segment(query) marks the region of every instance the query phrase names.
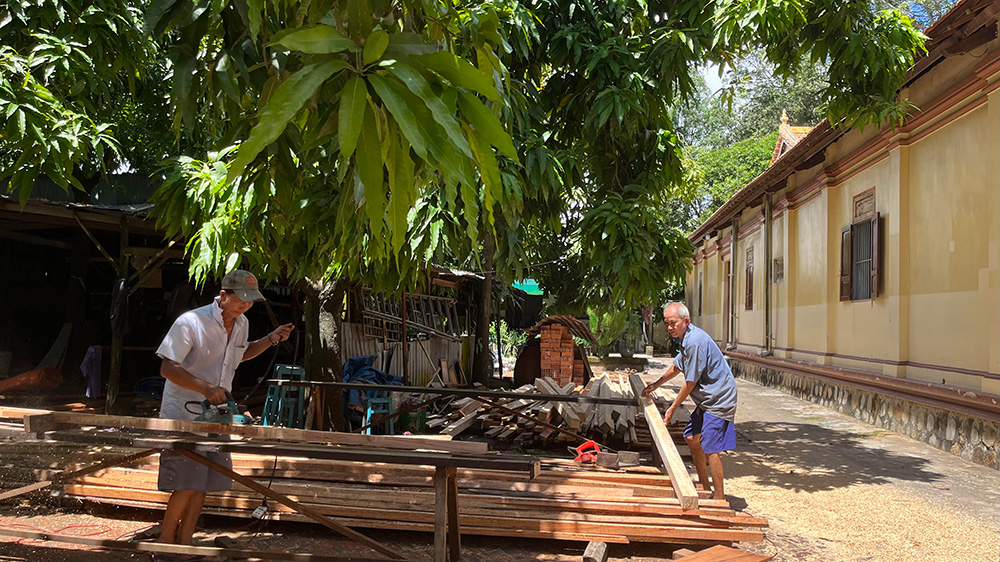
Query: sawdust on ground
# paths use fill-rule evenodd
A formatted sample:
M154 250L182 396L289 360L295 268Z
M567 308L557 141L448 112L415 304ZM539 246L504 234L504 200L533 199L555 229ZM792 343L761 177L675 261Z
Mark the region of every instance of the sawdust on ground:
M774 560L909 561L995 561L1000 559L1000 530L995 523L979 520L957 510L948 510L889 484L851 484L849 477L842 477L839 485L834 474L830 489L805 491L793 485L795 480L806 480L814 476L795 465L784 464L759 453L741 452L727 459L727 494L746 499L748 511L769 520L768 542L755 548L743 544L744 549L776 555ZM758 476L770 472L784 475L781 484L760 483Z

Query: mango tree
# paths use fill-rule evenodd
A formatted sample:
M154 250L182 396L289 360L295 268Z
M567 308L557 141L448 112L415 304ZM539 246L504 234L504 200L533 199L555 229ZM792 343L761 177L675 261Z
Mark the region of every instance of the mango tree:
M695 94L693 77L704 63L725 64L759 50L780 75L789 75L802 58L829 64L829 85L822 93L826 113L834 123L863 124L902 119L909 106L896 92L923 39L898 11L875 11L870 4L821 0L609 2L537 0L492 2L394 2L386 0L155 0L146 14L147 31L170 40L176 127L206 128L214 139L215 152L176 159L157 198L161 221L172 232L189 236L193 273L201 277L247 259L255 269L309 281L317 289L325 279L348 278L391 291L417 283L420 267L438 255L509 278L522 276L530 263L550 262L540 271L550 287L574 282L581 302L627 307L649 301L667 282L681 277L692 248L665 217L669 201L692 193L670 108ZM489 372L484 355L476 374Z

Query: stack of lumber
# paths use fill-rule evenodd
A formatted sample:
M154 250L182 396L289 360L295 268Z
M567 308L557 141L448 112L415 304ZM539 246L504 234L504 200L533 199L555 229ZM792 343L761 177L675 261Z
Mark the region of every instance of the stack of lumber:
M583 429L593 434L600 434L605 441L612 436L619 438L627 445L635 445L639 448L647 448L651 445L647 429L643 434L643 440L637 430L636 415L636 406L609 405L593 404L588 410ZM622 375L617 373L608 373L596 378L591 383L588 395L598 397L633 398L631 390Z
M683 510L675 496L668 477L649 467L625 472L586 469L566 460L544 459L541 474L533 479L512 473L482 469L458 469L460 526L462 534L617 543L640 542L712 545L734 541L760 541L767 521L730 510L727 502L701 498L698 509ZM233 454L235 470L350 527L420 531L434 530L434 467L390 465L241 454ZM62 485L63 493L83 499L117 504L163 509L168 495L156 490L157 458L153 456L124 467L110 468ZM262 503L260 495L236 483L230 492L208 494L205 511L235 517L246 517ZM305 521L305 517L272 503L270 517L278 520Z
M542 446L554 443L572 443L580 441L569 434L574 434L607 443L612 441L623 444L626 449L649 449L653 441L645 419L635 406L539 401L530 399L531 393L555 395L581 395L635 400L626 374L613 372L595 377L585 388L570 382L562 386L553 378L543 377L535 380L534 386L526 385L514 390L526 395L524 399L501 402L506 408L528 416L527 418L498 411L473 398L465 398L452 402L450 415L428 420L428 427L453 437L467 430L478 429L488 437L511 442L521 446ZM653 395L661 403L673 401L675 393L661 386ZM675 414L674 423L686 423L689 414L682 408ZM569 433L562 433L537 421L557 426Z
M584 366L582 359L576 361L574 356L575 344L574 338L567 328L560 324L548 324L540 327L540 367L542 376L554 379L558 385L563 386L570 383L583 384Z

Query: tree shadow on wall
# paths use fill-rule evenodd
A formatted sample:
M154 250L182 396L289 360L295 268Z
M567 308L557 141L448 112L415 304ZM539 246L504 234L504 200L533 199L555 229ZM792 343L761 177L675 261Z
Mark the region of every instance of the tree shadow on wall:
M755 421L737 424L738 440L736 454L725 458L726 477L752 477L759 485L776 486L795 491L812 492L848 487L854 484L887 484L896 479L931 483L942 479L944 475L927 469L928 460L869 446L871 434L860 434L807 423L768 423Z

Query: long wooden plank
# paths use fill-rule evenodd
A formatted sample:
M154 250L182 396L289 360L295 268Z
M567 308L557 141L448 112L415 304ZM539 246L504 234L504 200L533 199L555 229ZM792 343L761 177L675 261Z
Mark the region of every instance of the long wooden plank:
M454 442L447 439L438 439L423 437L368 435L262 426L251 426L123 416L113 416L68 412L53 412L39 415L28 415L24 417L25 431L31 433L50 431L61 426L80 427L106 427L192 433L204 433L242 436L252 438L311 443L317 443L390 449L413 450L430 450L456 453L477 454L488 452L488 444L473 442Z
M253 453L262 455L343 460L367 463L384 463L406 465L420 465L491 468L522 472L532 478L540 472L540 463L537 458L521 455L466 455L431 451L387 450L323 446L312 444L287 444L250 441L228 441L181 437L163 438L152 436L147 437L120 433L78 430L74 431L54 431L43 434L46 440L133 446L134 447L207 452L232 452Z
M626 502L630 504L642 503L662 507L679 506L667 477L646 481L626 479L621 482L586 479L586 472L578 478L573 475L559 475L547 470L529 481L528 475L488 469L462 469L457 472L460 488L482 495L498 495L508 492L541 494L550 499L564 499L585 498L590 501ZM433 468L426 466L365 465L336 461L321 463L303 460L297 462L311 462L312 470L285 470L298 464L290 459L275 461L273 455L269 458L234 455L234 468L243 474L262 478L294 478L301 482L320 481L322 486L349 488L369 484L385 487L427 487L432 485ZM700 505L707 508L728 508L728 503L723 500L702 499ZM152 478L158 469L155 462L137 468L148 471ZM138 476L134 467L128 470L129 477ZM733 511L726 509L719 515L732 515Z
M630 374L629 380L636 402L642 411L653 439L654 444L669 474L675 495L681 501L681 506L687 509L697 509L699 500L698 493L682 460L671 438L668 433L661 414L654 403L650 398L642 396L642 391L646 386L638 374Z
M734 541L762 541L762 532L755 529L728 528L724 527L656 525L648 521L589 521L558 519L554 517L520 518L501 514L489 515L473 515L461 513L462 533L468 534L470 528L490 528L509 531L580 533L591 535L623 535L634 541L658 542L670 539L680 539L721 542ZM407 511L396 509L347 509L334 506L306 503L307 507L347 525L380 527L396 523L401 524L424 525L426 530L435 530L435 513L430 511ZM257 504L250 498L243 499L210 495L206 500L206 505L241 507L240 511L247 513ZM126 499L146 499L158 497L161 492L128 490L107 490L108 495L119 494L124 495Z
M656 517L679 516L730 523L736 525L764 526L767 520L736 514L730 509L702 506L697 510L683 510L676 500L625 497L617 499L563 498L544 496L512 496L501 491L493 492L474 491L463 488L460 494L466 506L479 506L492 509L529 509L620 516L649 516ZM373 498L391 497L396 504L407 507L430 503L431 492L426 488L276 479L271 488L291 496L317 498L325 498L348 505L364 505ZM82 484L156 490L156 470L116 469L110 473L79 479ZM269 474L258 474L256 478L272 480ZM379 504L390 500L376 499ZM233 494L240 490L238 483Z
M537 502L508 503L495 500L504 498L484 498L474 494L459 493L462 503L458 512L464 517L507 517L521 519L544 519L600 523L617 523L641 525L714 528L727 527L767 527L767 520L746 516L712 516L697 510L681 511L679 507L664 515L649 508L643 515L615 510L607 513L596 507L590 511L580 506L575 510L562 510L560 504ZM397 488L382 490L367 488L356 488L325 489L321 487L303 487L278 481L268 487L274 491L301 503L309 505L326 514L397 518L418 521L426 520L435 508L435 499L431 493ZM63 492L75 494L114 494L118 497L128 497L129 490L150 492L157 490L156 481L150 478L142 478L130 483L126 478L117 479L87 478L78 486L64 486ZM258 497L237 484L232 491L215 493L214 496L229 498L237 502L234 507L253 510L259 502Z
M178 450L177 452L193 461L203 465L271 499L289 507L307 517L331 529L392 559L403 559L399 553L348 527L332 520L308 507L302 505L281 494L277 493L247 477L241 475L231 470L226 467L190 451Z
M620 534L599 534L583 532L538 531L506 528L478 527L466 525L462 527L463 533L470 535L491 536L513 538L535 538L584 542L596 540L611 543L629 544L630 540L627 536ZM433 524L363 519L337 518L343 523L362 528L428 532L433 532ZM663 543L710 546L720 541L698 539L646 537L635 539L640 542ZM251 509L235 510L228 507L206 506L203 512L232 517L249 518ZM104 500L100 498L88 498L94 501L145 508L162 509L162 505L136 500ZM275 511L268 518L277 521L310 521L297 513ZM741 540L763 541L763 533L757 533L755 536Z
M154 542L132 542L34 531L0 527L0 535L68 544L83 545L109 550L200 556L228 557L243 559L247 558L296 562L349 562L358 560L357 558L276 551L267 551L243 549L193 546L170 544ZM379 562L374 559L364 559L368 562Z

